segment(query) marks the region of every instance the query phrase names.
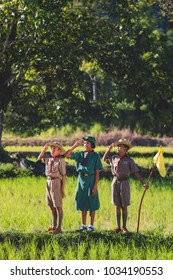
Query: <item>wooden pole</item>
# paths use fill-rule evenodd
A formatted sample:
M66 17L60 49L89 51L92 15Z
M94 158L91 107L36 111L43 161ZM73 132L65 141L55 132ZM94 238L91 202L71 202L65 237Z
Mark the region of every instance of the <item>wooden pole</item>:
M139 231L140 217L141 209L144 196L147 189L146 186L143 192L142 198L141 199L139 208L138 213L138 217L137 230L137 234ZM155 169L156 165L156 163L155 163L149 175L146 185L148 185L151 178Z

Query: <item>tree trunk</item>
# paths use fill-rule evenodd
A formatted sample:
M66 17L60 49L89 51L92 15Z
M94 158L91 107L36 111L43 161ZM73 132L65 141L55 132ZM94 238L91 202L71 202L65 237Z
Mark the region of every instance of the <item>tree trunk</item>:
M0 147L2 150L2 131L3 117L3 112L4 111L0 110Z
M14 161L3 148L2 145L2 135L3 119L3 110L0 110L0 162L7 163L12 163Z
M93 99L95 102L98 98L97 93L97 79L95 75L90 75L90 78L92 82L93 90Z

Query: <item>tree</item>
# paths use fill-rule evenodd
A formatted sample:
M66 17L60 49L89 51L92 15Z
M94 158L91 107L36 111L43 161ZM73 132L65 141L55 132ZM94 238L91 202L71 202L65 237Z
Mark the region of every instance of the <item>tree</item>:
M158 15L155 9L145 5L142 1L116 1L118 2L115 8L110 10L112 21L109 19L105 20L106 30L104 34L106 44L100 45L100 52L96 52L94 56L100 67L114 82L118 88L119 94L114 102L115 109L118 109L119 127L129 126L133 130L137 130L143 133L149 132L155 135L172 134L172 121L173 112L170 105L172 101L173 81L173 68L171 64L172 50L172 41L173 35L171 31L164 33L158 27ZM114 111L110 110L110 116ZM122 109L119 108L122 103Z
M73 8L71 1L19 1L2 1L0 19L1 17L1 29L0 52L2 58L0 68L0 84L1 100L0 104L1 112L1 117L6 112L6 119L8 120L12 117L11 123L5 122L7 129L12 122L14 124L12 131L22 133L26 130L26 126L30 126L29 133L34 133L36 129L42 129L54 119L58 117L63 108L66 100L68 104L70 99L75 97L76 101L83 99L83 94L77 91L75 87L79 73L79 66L82 62L83 58L90 55L90 50L93 44L92 39L90 42L90 34L93 24L93 19L90 17L87 9L83 9ZM47 110L48 106L52 109ZM62 124L60 120L59 124Z
M173 4L172 0L166 0L168 1L162 0L147 0L145 1L151 5L157 5L160 9L160 13L164 16L168 17L171 20L173 20Z
M171 121L173 113L171 106L173 82L172 78L173 67L171 63L172 53L172 33L170 29L165 32L159 28L160 19L157 11L145 1L128 0L110 1L61 1L30 1L12 0L10 1L2 1L0 15L1 28L0 47L1 60L0 69L0 90L1 98L0 102L1 118L5 112L4 126L9 129L20 134L27 132L30 135L49 126L61 126L67 123L72 123L79 126L84 122L91 123L96 120L108 125L112 123L121 128L128 126L133 130L137 130L144 133L148 131L156 135L172 134L172 126ZM95 79L91 81L90 76L94 74L97 79L97 90L100 99L93 101L92 82L95 86ZM85 71L81 68L84 62L89 66ZM160 116L159 123L155 121L158 117L158 111ZM96 70L91 66L97 65ZM169 107L169 111L164 109Z

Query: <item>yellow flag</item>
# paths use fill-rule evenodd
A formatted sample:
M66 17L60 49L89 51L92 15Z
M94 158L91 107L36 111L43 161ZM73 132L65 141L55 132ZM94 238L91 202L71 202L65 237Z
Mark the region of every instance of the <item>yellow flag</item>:
M160 176L165 177L166 175L166 170L165 166L164 161L162 150L162 147L160 147L158 153L154 156L153 161L154 159L154 164L155 164L160 174Z

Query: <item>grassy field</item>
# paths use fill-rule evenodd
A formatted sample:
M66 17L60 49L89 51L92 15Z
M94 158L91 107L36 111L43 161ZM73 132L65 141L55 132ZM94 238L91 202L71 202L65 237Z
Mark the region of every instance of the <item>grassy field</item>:
M24 145L20 146L6 146L5 149L9 152L14 152L18 151L25 152L41 152L41 151L43 147L41 146L29 146ZM155 153L158 151L158 147L150 147L138 146L134 146L130 151L129 149L129 154L133 155L134 154L139 153L137 154L145 155L146 153L150 154ZM173 152L172 148L168 147L163 147L163 153L165 153L173 156ZM97 152L104 153L106 149L106 147L104 146L96 146L95 151ZM80 147L78 147L74 150L81 150L82 146ZM67 150L70 146L65 146L63 147ZM115 149L111 151L115 151L117 149Z
M0 192L1 192L0 201L1 208L0 229L2 231L7 231L12 230L24 232L46 231L46 229L51 223L51 218L49 210L45 203L45 187L46 179L44 178L22 177L24 178L5 179L1 179ZM171 234L173 226L172 213L173 204L172 197L172 185L168 182L153 181L150 185L150 188L147 190L143 204L141 216L140 231L145 232L149 230L166 234ZM99 191L101 207L96 213L95 229L99 231L104 230L112 230L115 226L115 211L114 207L111 203L111 181L102 178L99 183ZM76 178L72 177L67 179L66 188L66 196L63 201L64 215L63 228L64 232L72 232L80 226L80 212L74 210L74 201ZM131 182L131 206L129 206L129 211L128 226L130 231L135 232L136 230L138 210L139 203L143 192L143 189L136 180L132 179Z
M114 207L111 203L110 180L101 179L99 185L99 189L101 208L96 213L95 232L88 234L81 234L74 232L80 225L80 213L74 209L74 198L76 178L72 177L67 179L66 190L66 196L63 202L64 213L63 226L63 234L60 236L51 236L45 232L47 227L51 225L51 217L50 212L45 203L45 178L22 177L24 178L4 179L0 179L0 189L1 193L0 202L1 207L0 230L0 259L101 259L173 259L173 250L169 249L173 247L173 241L172 230L173 226L172 213L173 203L172 198L172 185L168 182L151 182L150 188L146 193L141 213L141 217L139 233L136 233L138 212L139 204L143 190L139 184L133 178L131 181L131 206L129 206L128 228L131 232L127 235L115 234L111 231L115 226L115 211Z
M74 209L74 200L76 180L76 176L68 176L66 184L66 196L63 201L64 216L63 223L63 234L54 236L48 234L46 230L51 224L51 214L45 202L45 191L46 177L40 177L30 176L22 170L16 172L16 176L10 178L11 168L9 164L5 167L1 163L0 170L4 169L3 176L0 176L0 203L1 207L0 224L0 259L10 260L19 259L64 259L68 260L79 259L93 259L107 260L120 259L124 260L143 259L147 260L158 259L173 260L173 221L172 216L173 202L172 198L173 192L172 181L172 177L162 178L159 176L153 176L150 183L150 187L147 191L144 199L141 214L139 233L136 234L139 204L143 191L143 189L137 180L131 177L131 204L129 207L129 212L127 226L130 232L129 234L116 234L112 231L115 226L115 208L111 203L111 178L107 179L102 175L98 184L101 208L96 212L95 231L89 234L85 233L79 234L74 231L80 226L80 212ZM158 148L145 147L136 147L131 150L131 155L141 167L151 168L153 155L158 151ZM164 148L165 157L165 163L172 165L172 157L171 150ZM32 148L28 146L28 151L33 151L40 152L42 147ZM97 151L101 154L105 151L105 147L98 147ZM15 146L11 151L21 151L23 147L18 150ZM147 170L144 180L147 180L149 174ZM72 161L67 161L72 165ZM8 178L4 174L8 174Z

